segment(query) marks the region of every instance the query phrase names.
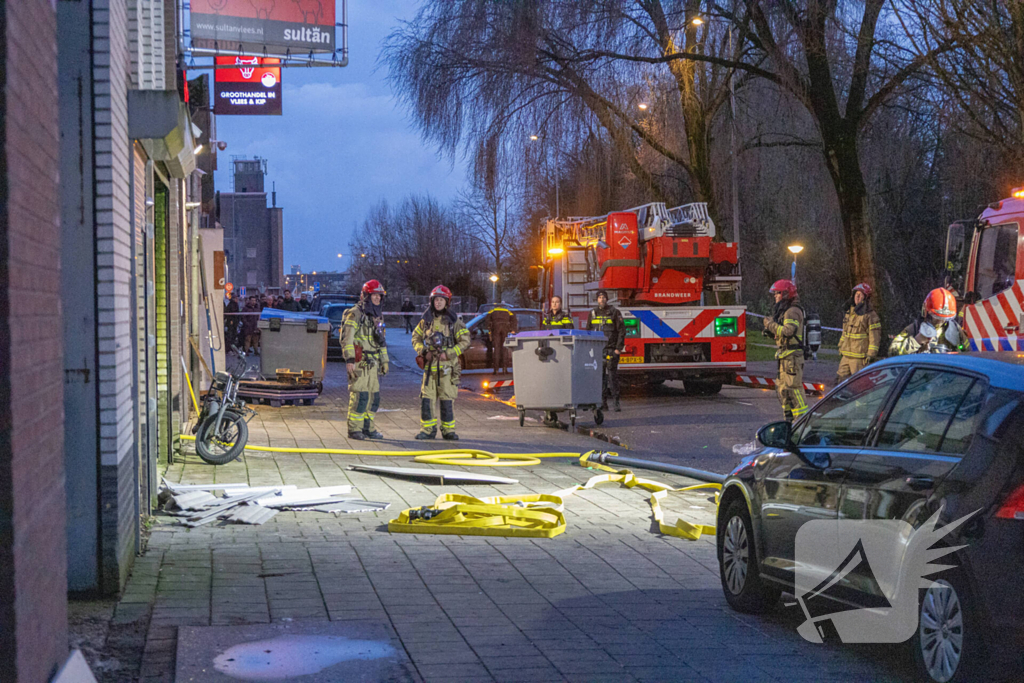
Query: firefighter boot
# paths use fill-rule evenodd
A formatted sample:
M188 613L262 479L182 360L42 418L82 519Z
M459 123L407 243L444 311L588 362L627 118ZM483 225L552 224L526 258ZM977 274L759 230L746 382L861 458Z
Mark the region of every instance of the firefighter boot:
M370 404L370 408L365 414L362 433L367 439L378 440L385 438L383 434L375 428L374 422L376 413L379 407L380 401L380 391L374 392Z
M418 440L427 440L435 438L437 433L437 419L432 417L432 399L426 398L421 398L421 431L414 437Z
M621 410L620 403L618 398L614 398L614 411L617 412L621 412Z
M455 431L454 404L454 400L445 400L440 400L441 426L442 435L444 439L454 441L460 439Z

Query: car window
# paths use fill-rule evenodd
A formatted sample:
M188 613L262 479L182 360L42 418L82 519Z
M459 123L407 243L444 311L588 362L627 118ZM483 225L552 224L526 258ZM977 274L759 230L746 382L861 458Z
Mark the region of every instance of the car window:
M938 451L944 434L952 419L975 380L971 377L929 368L919 368L914 370L895 403L878 438L877 447L903 451Z
M814 406L809 416L799 428L798 445L803 446L860 446L869 428L883 404L885 398L902 372L900 367L887 367L859 375L828 397Z
M518 318L519 331L535 330L539 329L539 316L535 313L525 313L516 313L516 317Z
M323 312L324 316L328 318L333 323L338 323L342 320L344 313L351 306L330 305L332 306L327 306Z

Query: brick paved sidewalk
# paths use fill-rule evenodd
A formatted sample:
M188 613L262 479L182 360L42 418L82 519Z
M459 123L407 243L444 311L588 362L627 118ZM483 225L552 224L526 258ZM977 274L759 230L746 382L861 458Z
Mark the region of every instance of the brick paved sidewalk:
M874 662L878 650L841 650L804 643L795 632L802 617L790 607L767 619L747 617L729 610L721 595L713 537L694 542L660 536L653 525L646 493L610 486L579 493L566 501L567 533L554 539L520 539L388 534L385 524L404 508L430 504L440 492L461 492L476 496L556 491L594 475L570 460L545 460L542 466L483 471L519 479L515 486L430 487L344 469L355 461L408 466L410 458L249 452L237 462L213 468L191 454L167 470L168 479L185 483L230 482L316 486L350 483L367 499L393 502L388 512L335 516L311 512L282 512L264 526L207 526L188 530L158 516L145 556L139 559L114 618L114 626L146 634L140 674L144 681L204 680L224 680L194 647L206 631L189 631L179 644L179 629L264 624L300 631L305 623L385 632L399 654L389 680L438 681L593 681L608 680L755 681L898 680L892 669ZM347 443L343 409L348 404L339 366L331 366L324 395L311 407L260 408L251 428L250 443L291 447L420 448L424 443L410 440L418 428L417 381L413 374L397 372L386 378L380 429L397 441ZM463 391L456 405L461 444L508 452L583 451L608 445L582 436L517 422L514 410ZM667 517L710 523L715 512L706 492L672 495L663 506ZM648 472L648 476L678 486L695 482Z

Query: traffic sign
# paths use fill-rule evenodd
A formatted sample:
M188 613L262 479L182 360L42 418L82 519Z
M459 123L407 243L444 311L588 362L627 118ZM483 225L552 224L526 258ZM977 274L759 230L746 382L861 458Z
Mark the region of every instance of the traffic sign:
M314 282L314 292L317 293L320 291L320 283L321 282L318 281Z
M246 287L241 285L240 290L240 297L245 298L246 294Z

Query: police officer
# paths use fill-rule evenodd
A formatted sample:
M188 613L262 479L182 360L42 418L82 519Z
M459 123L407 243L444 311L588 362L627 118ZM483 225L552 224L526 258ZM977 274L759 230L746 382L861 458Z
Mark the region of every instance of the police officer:
M807 412L808 408L803 390L804 353L803 349L804 313L799 303L796 286L789 280L780 280L775 282L770 290L775 300L773 315L764 319L765 333L775 339L777 348L778 373L776 381L778 395L787 421L792 421Z
M598 306L591 311L588 318L586 329L601 331L606 335L607 341L603 351L604 363L601 410L608 410L608 397L614 398L614 411L621 412L619 399L620 395L617 369L621 353L624 348L626 331L622 316L618 309L610 305L607 292L602 289L597 291L597 300Z
M506 373L509 355L504 346L507 336L517 328L514 312L500 304L488 313L488 326L492 348L493 371L495 375L499 374L499 367L502 374Z
M944 288L938 288L931 291L927 296L922 307L921 315L894 338L889 351L891 355L904 355L916 353L945 353L966 350L968 342L966 335L956 320L957 306L954 295Z
M454 402L459 388L460 368L459 356L470 346L470 334L462 320L450 310L451 292L447 287L440 285L431 290L429 307L412 333L412 343L417 355L417 363L424 371L421 387L421 430L415 438L421 440L436 438L438 421L433 412L433 403L435 399L439 401L442 437L447 440L459 440L455 431Z
M379 281L374 279L366 282L362 287L359 304L345 311L341 329L340 342L347 369L349 389L348 432L350 440L383 439L383 434L375 428L374 419L380 403L380 376L387 374L389 366L382 306L385 289Z
M871 305L872 288L866 282L853 287L853 301L844 315L843 328L839 346L841 357L836 380L837 384L856 373L877 359L881 341L881 323L878 315Z
M552 296L549 303L549 310L542 320L542 329L549 330L570 330L574 329L574 324L571 316L562 307L562 299L558 296ZM552 411L546 411L543 424L549 427L558 427L557 414Z
M562 299L558 296L552 296L549 305L549 311L542 321L542 329L574 329L574 324L572 318L567 311L562 308Z

